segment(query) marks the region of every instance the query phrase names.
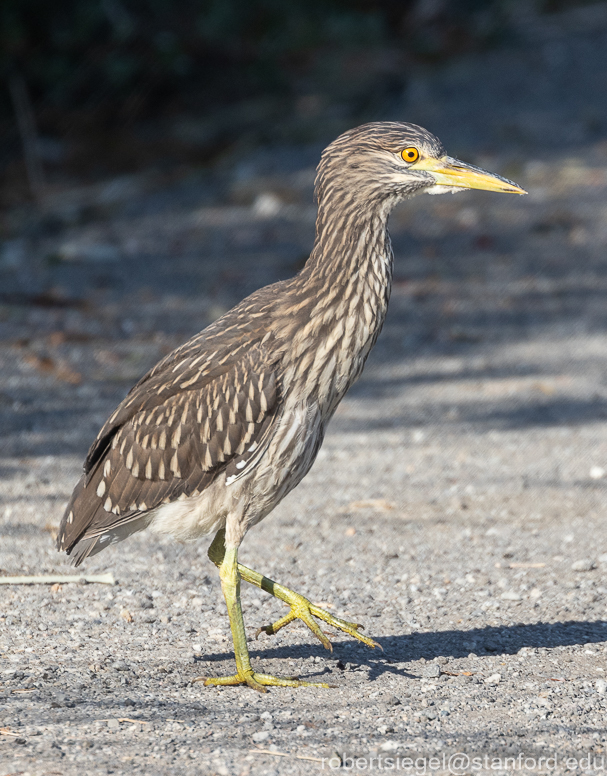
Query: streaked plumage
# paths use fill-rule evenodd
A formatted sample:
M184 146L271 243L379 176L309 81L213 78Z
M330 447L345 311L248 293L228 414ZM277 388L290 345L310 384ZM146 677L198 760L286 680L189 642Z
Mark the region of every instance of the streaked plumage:
M347 389L360 374L385 320L391 284L393 258L387 227L388 215L397 202L421 191L437 193L475 185L461 182L463 176L477 181L476 187L520 191L514 184L447 158L440 142L425 130L410 124L379 123L362 126L339 137L322 154L316 182L318 213L314 250L300 275L257 291L159 363L132 390L102 428L87 457L83 475L70 500L59 531L58 547L71 554L77 566L88 556L146 526L187 540L225 527L225 548L237 548L249 527L261 520L307 474L323 441L326 426ZM411 145L421 158L418 164L407 164L400 153Z

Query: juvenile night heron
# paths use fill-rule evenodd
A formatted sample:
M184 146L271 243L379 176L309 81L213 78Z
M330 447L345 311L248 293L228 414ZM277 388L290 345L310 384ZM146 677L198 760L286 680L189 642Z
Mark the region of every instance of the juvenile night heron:
M298 275L255 292L161 362L139 381L101 429L86 458L83 474L72 495L59 529L58 548L72 555L75 564L147 526L185 541L216 531L208 555L218 568L233 635L237 674L206 679L206 685L245 684L262 691L265 685L329 686L257 673L250 664L240 600L240 579L257 586L291 606L288 614L262 630L271 635L296 618L302 620L327 649L332 647L315 620L320 620L374 648L376 642L360 633L360 626L333 616L301 596L237 562L238 549L248 529L264 518L308 473L322 443L326 426L349 387L358 377L382 327L389 301L393 259L386 221L396 203L422 192L434 194L472 188L524 194L517 184L447 156L438 138L412 123L370 123L342 134L322 154L316 181L318 209L314 247L305 267Z

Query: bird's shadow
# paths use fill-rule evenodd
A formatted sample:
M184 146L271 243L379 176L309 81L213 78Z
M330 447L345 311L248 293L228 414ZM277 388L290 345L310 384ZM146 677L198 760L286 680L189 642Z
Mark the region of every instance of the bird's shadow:
M355 641L335 642L332 657L338 659L343 667L348 662L354 667L367 667L372 681L387 672L418 679L417 669L409 670L401 664L411 663L423 658L428 661L438 657L455 658L467 657L472 651L478 655L513 655L523 648L551 648L607 642L607 621L574 621L567 622L523 624L456 630L417 632L395 636L374 637L384 651L372 650ZM319 657L326 657L327 653L320 644L283 645L276 647L255 647L261 642L251 642L251 658L258 660ZM227 660L228 654L205 654L205 659L212 662Z

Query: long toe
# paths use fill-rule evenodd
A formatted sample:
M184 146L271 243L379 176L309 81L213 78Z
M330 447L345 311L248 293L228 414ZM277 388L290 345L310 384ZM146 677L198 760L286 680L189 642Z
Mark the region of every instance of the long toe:
M256 636L263 632L269 635L273 635L286 625L297 619L301 620L318 639L326 649L332 651L332 645L320 628L314 618L320 619L329 625L353 637L372 648L378 647L382 649L380 644L369 637L362 634L359 630L363 627L359 624L350 622L334 616L325 610L313 604L303 596L293 591L281 588L282 592L281 599L291 606L290 612L271 625L263 626L258 629Z
M337 687L323 682L308 682L300 680L295 677L279 677L272 675L252 672L250 673L236 674L226 677L199 677L193 681L203 681L205 686L229 686L246 684L253 689L262 692L266 692L266 686L289 687L293 688L304 687L314 687L327 689Z

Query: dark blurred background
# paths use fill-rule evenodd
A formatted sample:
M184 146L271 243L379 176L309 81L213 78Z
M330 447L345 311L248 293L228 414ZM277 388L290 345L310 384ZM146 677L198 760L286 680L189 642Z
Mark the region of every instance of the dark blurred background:
M582 0L356 0L86 0L4 0L0 5L0 177L0 205L9 207L41 194L44 185L90 180L151 167L167 171L182 165L209 165L224 153L270 143L324 141L357 121L390 115L391 106L403 100L411 70L422 64L440 65L467 52L506 44L518 35L519 18L530 12L547 15L585 4Z
M390 316L372 359L407 359L422 351L453 352L508 338L514 341L568 325L604 330L607 224L603 203L607 168L607 2L575 0L109 0L1 0L0 5L0 431L20 448L23 419L52 394L71 417L77 395L90 427L73 443L78 451L130 385L162 356L260 286L292 276L303 266L314 240L313 181L321 149L341 132L368 120L403 120L421 124L439 136L450 154L513 178L531 192L527 198L493 197L481 192L411 200L393 214L390 226L397 261ZM539 298L516 290L535 280L544 284ZM49 410L42 425L65 422ZM89 409L99 401L97 417Z

